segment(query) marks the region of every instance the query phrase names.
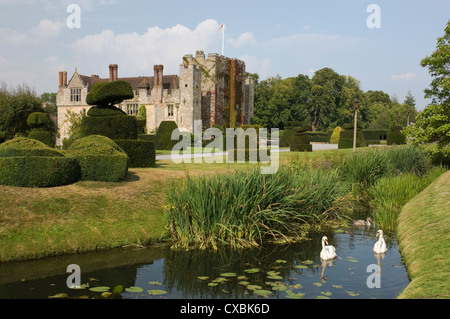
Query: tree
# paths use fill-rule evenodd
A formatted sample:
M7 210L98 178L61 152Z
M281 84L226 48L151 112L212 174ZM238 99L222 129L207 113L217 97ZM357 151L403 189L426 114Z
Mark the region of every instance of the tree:
M50 115L57 115L56 97L56 93L44 92L40 97L44 106L44 108L47 114Z
M415 144L436 142L436 147L431 150L432 156L450 166L450 22L448 22L445 28L445 34L437 40L436 50L430 55L421 60L421 67L427 67L432 80L429 88L425 89L425 98L432 98L432 103L417 115L415 123L405 130L407 137Z

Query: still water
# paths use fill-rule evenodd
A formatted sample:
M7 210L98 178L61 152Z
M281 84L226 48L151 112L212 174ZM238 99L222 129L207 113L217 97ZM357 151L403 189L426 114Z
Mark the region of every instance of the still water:
M322 298L340 299L357 298L380 298L387 299L396 298L409 283L408 277L400 256L395 238L387 234L386 239L389 249L386 254L377 257L371 249L376 241L376 229L365 230L353 228L327 235L329 244L334 245L339 257L331 262L322 262L319 257L322 235L315 235L309 240L298 244L266 246L260 249L212 252L206 251L172 251L167 243L142 249L131 248L69 256L54 257L36 261L0 264L0 299L42 299L65 294L69 298L105 298L101 291L113 292L114 287L120 285L125 289L109 296L109 298L142 299L212 299L299 298L311 299ZM69 289L66 282L70 274L65 271L70 264L78 264L81 270L81 283L85 289ZM94 292L96 287L106 287ZM377 265L381 271L375 274Z

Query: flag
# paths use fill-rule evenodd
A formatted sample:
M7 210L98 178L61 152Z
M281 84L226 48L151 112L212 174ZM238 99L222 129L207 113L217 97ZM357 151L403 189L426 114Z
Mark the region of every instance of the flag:
M224 23L222 23L218 30L219 31L224 27Z

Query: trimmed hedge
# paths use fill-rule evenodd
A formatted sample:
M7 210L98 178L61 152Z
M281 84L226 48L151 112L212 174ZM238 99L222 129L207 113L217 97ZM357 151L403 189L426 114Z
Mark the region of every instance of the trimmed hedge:
M141 140L114 140L115 143L125 151L129 158L129 167L135 168L138 167L144 168L145 167L155 167L156 157L155 146L153 142Z
M363 130L364 139L367 140L386 140L387 138L387 134L388 130Z
M344 125L345 129L340 132L339 142L338 145L338 149L342 149L353 148L353 143L354 133L353 126L355 125L346 124L348 125ZM356 147L365 147L366 145L365 141L364 136L361 129L358 126L357 130L356 145Z
M77 158L81 169L81 180L99 181L106 182L118 182L124 180L125 177L128 171L128 156L114 141L106 137L97 135L92 135L74 141L68 150L67 153Z
M328 143L330 139L329 136L328 132L320 131L313 132L309 131L305 132L305 134L309 136L310 140L310 142L321 142Z
M98 82L93 85L91 89L86 98L86 103L90 105L113 105L122 102L123 100L132 99L134 96L133 90L131 86L128 82L121 80L110 82Z
M24 137L18 137L3 143L0 146L0 157L5 157L28 156L41 156L60 157L64 157L63 153L57 150L52 148L41 142L37 140Z
M395 126L393 127L392 127L391 131L387 133L387 145L397 145L406 144L406 138L401 132L401 130L404 128L400 126Z
M111 139L137 139L137 124L136 117L132 116L125 115L123 116L113 116L91 117L87 116L82 119L81 126L81 136L85 137L91 135L102 135L107 137Z
M156 146L156 135L154 134L138 134L137 139L140 140L148 141L153 142Z
M162 121L160 124L156 133L156 149L159 150L172 150L175 145L180 141L178 140L171 140L172 132L176 129L178 129L177 124L173 121Z
M309 135L306 134L306 131L310 128L308 127L299 127L294 129L295 133L295 135L291 138L290 147L290 151L295 152L311 152L312 150L312 146L310 143L310 139Z
M72 157L28 156L22 156L18 157L0 157L0 184L5 185L25 187L52 187L66 185L74 183L79 180L80 174L80 167L77 160Z
M124 111L118 108L113 106L111 107L99 107L95 106L90 108L87 113L87 116L92 117L116 116L123 116L127 115Z
M37 140L49 146L50 147L54 147L55 145L52 133L48 131L33 129L28 135L29 138Z
M63 153L49 147L43 143L29 138L19 137L4 143L0 145L0 184L7 185L25 187L49 187L65 185L73 183L77 181L80 175L80 168L76 159L68 157L64 157Z

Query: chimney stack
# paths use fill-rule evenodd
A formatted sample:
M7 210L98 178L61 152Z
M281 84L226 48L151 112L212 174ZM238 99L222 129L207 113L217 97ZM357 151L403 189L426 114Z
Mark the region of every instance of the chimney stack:
M66 87L67 87L67 71L63 71L63 86Z
M162 87L163 83L163 65L154 65L154 85L160 87Z
M65 71L60 71L59 74L59 87L66 87L67 85L67 72Z
M59 87L63 87L63 71L60 71L59 74Z
M116 64L111 64L109 65L110 77L110 81L117 81L118 77L118 65Z

